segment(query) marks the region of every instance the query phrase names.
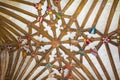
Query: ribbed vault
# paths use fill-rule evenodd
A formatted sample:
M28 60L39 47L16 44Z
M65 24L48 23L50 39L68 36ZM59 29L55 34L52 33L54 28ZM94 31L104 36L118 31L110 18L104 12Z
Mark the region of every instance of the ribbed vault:
M119 80L120 78L120 20L120 0L0 0L0 51L7 50L9 54L9 59L8 66L7 70L5 74L5 80L44 80L48 79L53 80L82 80Z

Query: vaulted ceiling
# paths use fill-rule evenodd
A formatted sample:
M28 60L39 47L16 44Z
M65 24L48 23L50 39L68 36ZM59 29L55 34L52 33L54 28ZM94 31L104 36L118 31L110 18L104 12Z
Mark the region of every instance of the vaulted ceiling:
M60 79L67 80L65 79L80 80L109 80L119 80L120 78L120 20L120 0L0 0L0 46L7 48L12 47L12 51L9 52L9 61L7 71L5 75L6 80L43 80L50 79L54 78L56 80ZM64 72L59 72L62 70Z

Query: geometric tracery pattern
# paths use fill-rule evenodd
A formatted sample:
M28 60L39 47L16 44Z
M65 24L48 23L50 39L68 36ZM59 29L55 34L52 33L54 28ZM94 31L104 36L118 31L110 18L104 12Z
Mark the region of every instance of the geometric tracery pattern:
M7 49L9 53L9 61L7 71L5 74L5 79L8 80L44 80L48 79L67 80L84 80L88 79L93 80L101 80L106 79L110 80L113 79L117 80L120 79L120 69L116 68L117 61L116 63L112 55L119 55L119 59L120 57L120 10L118 9L120 2L119 0L105 0L92 0L91 4L89 0L76 0L78 1L70 0L56 0L39 0L35 2L25 1L24 0L20 1L12 0L10 1L6 0L7 2L1 1L0 2L0 44L1 51ZM104 20L101 24L103 23L107 24L104 27L104 31L100 31L97 24L100 24L100 18L102 16L106 6L107 5L111 6L110 10L108 14L108 18L105 23ZM108 57L106 57L110 62L111 69L113 72L114 78L112 77L107 69L106 64L102 59L100 51L101 46L104 46L104 50L106 51ZM111 24L115 14L119 16L118 20L115 21L117 25L113 25L116 29L110 32ZM91 16L95 9L97 5L98 9L90 26L87 25ZM84 20L79 19L79 15L85 10L87 4L91 5L87 11L83 13L87 15L82 19ZM31 11L28 11L16 6L14 3L23 5L27 7L31 7ZM118 53L113 53L111 49L110 45L114 46L118 49ZM103 74L98 70L98 66L95 66L94 61L96 60L100 67ZM89 66L84 65L86 60ZM24 15L30 16L25 18L24 19ZM73 6L74 2L78 4ZM26 18L32 17L30 20ZM24 14L23 17L19 14ZM105 78L102 77L104 73ZM20 22L16 23L16 21L17 20ZM8 35L3 35L3 33L6 34ZM11 2L10 4L6 3ZM75 10L71 10L75 8Z

